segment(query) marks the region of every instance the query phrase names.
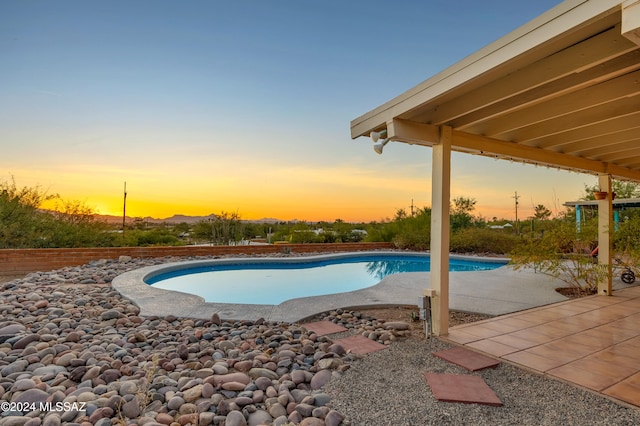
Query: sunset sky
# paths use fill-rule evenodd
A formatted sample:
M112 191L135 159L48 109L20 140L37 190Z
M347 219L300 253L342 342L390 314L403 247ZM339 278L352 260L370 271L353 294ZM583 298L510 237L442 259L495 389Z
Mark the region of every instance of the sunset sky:
M175 214L206 215L223 211L238 212L243 219L277 218L281 219L367 221L391 218L397 209L430 206L431 148L392 143L378 156L368 138L350 140L349 122L550 9L561 1L466 0L382 1L361 0L283 1L5 1L0 3L0 180L15 179L18 186L39 186L68 200L77 200L103 214L122 215L124 181L127 185L127 212L128 216L165 218ZM513 219L515 191L520 195L519 218L531 217L534 205L543 204L555 213L563 210L562 202L578 199L597 178L590 176L454 153L452 164L452 195L475 198L477 215Z

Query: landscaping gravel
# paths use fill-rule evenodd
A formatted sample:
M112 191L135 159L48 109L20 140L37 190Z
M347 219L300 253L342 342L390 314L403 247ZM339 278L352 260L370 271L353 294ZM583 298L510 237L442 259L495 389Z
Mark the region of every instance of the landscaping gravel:
M340 377L332 379L323 390L332 397L330 406L345 416L345 425L391 425L395 426L438 425L640 425L640 410L636 408L627 408L601 396L579 388L534 374L508 364L503 363L496 368L473 373L431 355L431 353L453 347L437 339L424 340L406 339L390 345L387 349L372 353L351 364L351 368ZM434 398L424 376L425 372L456 374L472 374L480 376L497 395L504 405L500 408L486 405L440 402Z
M616 403L595 394L503 364L496 368L471 374L430 354L450 346L437 339L426 340L408 336L405 332L384 330L384 321L359 312L338 310L318 316L345 325L350 331L328 337L318 336L299 325L261 321L223 321L215 315L209 320L168 317L139 317L139 310L107 284L120 273L143 266L186 259L132 259L124 257L56 271L35 273L0 285L0 425L32 426L133 424L138 425L223 425L298 424L305 426L470 424L477 425L547 424L551 425L640 424L640 411ZM503 407L439 402L434 399L423 375L427 372L480 375L504 403ZM331 340L358 332L386 344L388 348L361 357L346 352Z

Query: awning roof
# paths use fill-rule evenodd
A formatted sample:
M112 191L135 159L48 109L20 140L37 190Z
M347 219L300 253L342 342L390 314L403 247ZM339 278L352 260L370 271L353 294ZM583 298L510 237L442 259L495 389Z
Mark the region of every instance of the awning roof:
M612 206L615 208L636 208L640 207L640 198L628 198L624 199L614 199L612 202ZM569 207L574 207L578 206L585 207L598 208L598 200L579 200L577 201L567 201L562 205Z
M640 0L567 0L529 23L422 83L351 122L351 137L355 138L386 129L390 140L429 146L438 143L441 126L451 126L453 150L596 174L608 174L618 179L640 181Z

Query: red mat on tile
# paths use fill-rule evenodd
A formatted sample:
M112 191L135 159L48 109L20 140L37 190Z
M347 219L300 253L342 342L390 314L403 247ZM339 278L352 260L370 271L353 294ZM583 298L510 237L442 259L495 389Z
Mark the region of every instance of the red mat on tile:
M381 350L386 348L385 345L372 340L365 337L361 335L355 335L342 339L334 340L334 344L340 344L347 352L351 352L355 354L360 354L360 355Z
M503 404L492 389L486 384L480 376L427 373L425 375L426 380L436 399L447 402L471 403L482 404L493 406L502 406Z
M317 321L319 322L314 322L302 324L307 330L312 331L319 335L324 335L336 333L348 330L342 326L329 321Z
M433 355L454 364L458 365L471 371L476 371L488 368L496 368L501 363L498 360L461 347L454 348L433 353Z

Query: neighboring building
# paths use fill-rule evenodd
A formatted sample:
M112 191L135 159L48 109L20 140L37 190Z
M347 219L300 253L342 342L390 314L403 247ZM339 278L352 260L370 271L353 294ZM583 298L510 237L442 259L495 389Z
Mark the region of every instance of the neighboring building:
M573 201L565 202L563 205L567 207L574 207L576 210L576 227L579 231L584 220L583 210L597 210L598 206L598 200L579 200L577 201ZM614 229L617 229L620 219L620 213L629 208L636 208L640 207L640 198L632 198L628 199L615 199L612 201L613 213Z

